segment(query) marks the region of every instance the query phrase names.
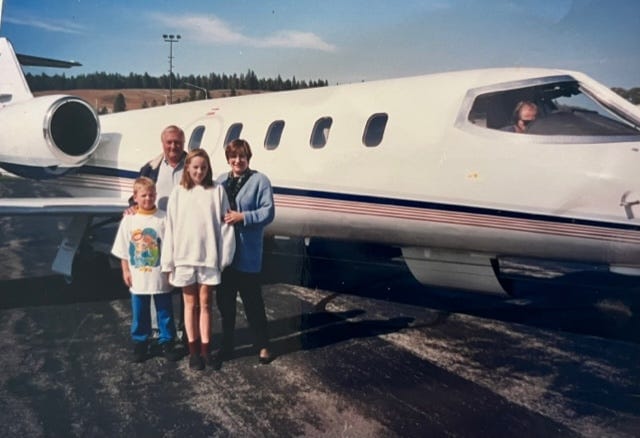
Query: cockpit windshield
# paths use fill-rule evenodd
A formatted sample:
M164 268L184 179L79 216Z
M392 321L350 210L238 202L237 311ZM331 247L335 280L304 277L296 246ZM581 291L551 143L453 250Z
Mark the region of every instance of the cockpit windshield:
M543 84L478 94L473 103L468 119L473 124L508 132L522 132L535 135L591 136L640 136L640 129L638 121L625 115L622 111L604 103L573 79ZM523 106L528 107L528 113L524 113Z

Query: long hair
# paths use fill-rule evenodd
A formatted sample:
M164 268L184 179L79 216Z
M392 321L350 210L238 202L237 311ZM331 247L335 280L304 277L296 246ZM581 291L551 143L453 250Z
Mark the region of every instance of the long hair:
M188 153L186 158L181 180L180 185L187 189L191 189L196 185L189 174L188 169L193 158L200 157L204 159L208 167L207 172L201 184L205 187L211 187L214 185L213 180L212 168L210 159L208 153L203 149L195 149Z

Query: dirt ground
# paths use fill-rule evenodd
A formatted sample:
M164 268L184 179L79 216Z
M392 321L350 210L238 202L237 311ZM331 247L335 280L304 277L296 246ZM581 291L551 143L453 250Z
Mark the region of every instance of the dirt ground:
M111 111L116 97L120 92L125 96L126 110L138 109L142 108L145 100L148 106L164 105L169 98L169 90L163 89L77 89L75 90L51 90L39 92L35 92L34 95L39 96L57 94L71 95L80 97L88 102L98 110L104 107ZM184 100L189 98L190 89L174 89L172 92L174 104L179 100ZM221 90L210 90L210 97L215 98L230 96L231 91L227 89ZM244 90L237 90L237 95L250 94L252 91Z

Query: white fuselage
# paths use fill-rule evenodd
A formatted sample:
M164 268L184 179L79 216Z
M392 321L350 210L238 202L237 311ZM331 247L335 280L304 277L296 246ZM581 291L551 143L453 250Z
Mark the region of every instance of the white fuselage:
M434 248L484 254L489 257L509 255L586 261L631 266L640 262L640 218L628 216L620 204L623 193L640 190L640 139L512 134L472 123L468 118L471 90L499 89L500 84L519 84L540 77L570 74L556 71L525 69L502 69L452 73L295 91L209 100L101 116L102 141L85 168L118 169L118 173L107 176L87 175L81 167L77 173L54 181L76 195L130 196L131 179L145 162L161 152L160 133L167 124L183 126L188 141L194 130L205 128L200 145L211 154L215 175L229 170L222 147L230 125L242 123L240 136L252 144L253 156L250 166L268 175L275 189L276 219L270 228L270 233L299 236L318 236L388 243L402 247ZM371 147L363 145L363 135L368 118L380 112L389 116L381 143ZM316 148L309 146L314 123L325 116L333 119L324 147ZM613 93L583 75L572 73L574 78L638 115L638 109L615 100ZM273 121L285 122L277 148L264 148L266 132Z

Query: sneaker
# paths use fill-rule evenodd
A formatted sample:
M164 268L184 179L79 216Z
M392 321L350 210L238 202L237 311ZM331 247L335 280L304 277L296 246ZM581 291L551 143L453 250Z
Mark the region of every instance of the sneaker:
M132 362L136 363L140 363L145 361L148 357L148 342L135 342L133 347Z
M173 362L178 361L182 356L180 351L176 347L174 341L169 341L164 343L160 344L160 347L162 354L166 360Z
M199 355L190 355L189 360L189 368L195 370L203 370L205 366L203 358Z

